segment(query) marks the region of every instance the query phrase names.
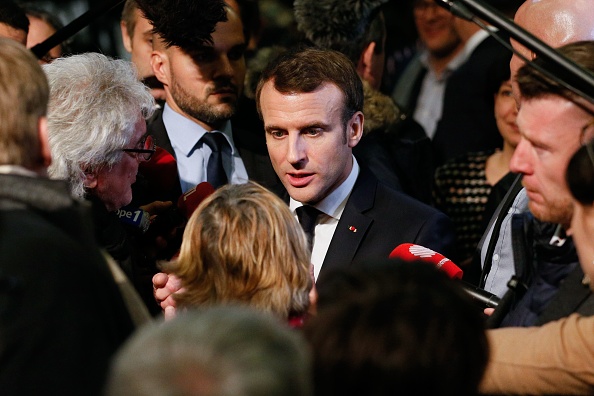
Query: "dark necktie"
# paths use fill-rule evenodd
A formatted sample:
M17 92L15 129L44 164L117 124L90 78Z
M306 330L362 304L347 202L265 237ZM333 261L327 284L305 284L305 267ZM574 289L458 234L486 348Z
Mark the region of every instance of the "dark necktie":
M313 246L314 232L318 216L323 213L311 205L304 205L295 209L295 211L299 222L306 234L308 239L308 245L311 251Z
M206 132L200 140L209 147L212 152L209 158L207 166L207 180L215 189L227 183L228 179L223 166L223 149L228 144L225 137L221 133L213 132Z

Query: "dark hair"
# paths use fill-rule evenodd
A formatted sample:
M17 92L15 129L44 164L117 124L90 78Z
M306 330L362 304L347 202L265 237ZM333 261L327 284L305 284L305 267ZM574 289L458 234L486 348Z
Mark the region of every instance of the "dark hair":
M362 82L355 69L354 65L346 56L339 52L308 47L299 47L282 53L266 67L262 74L256 90L256 101L258 111L261 117L260 96L263 85L268 81L272 81L276 90L284 94L293 93L307 93L312 92L325 83L330 83L335 85L344 93L343 122L347 122L357 111L363 111L363 93Z
M367 395L392 395L400 392L404 394L461 395L477 394L479 384L487 364L488 346L483 320L480 312L463 292L460 287L431 265L423 262L404 262L397 259L346 268L326 275L324 287L319 290L318 315L305 325L304 334L311 344L314 355L314 381L316 394Z
M336 50L346 55L353 63L357 63L365 46L372 42L376 43L376 53L383 53L383 39L386 34L385 24L380 9L381 5L387 2L387 0L294 0L294 10L297 27L311 43L321 48Z
M207 44L212 44L212 34L217 23L227 21L227 5L221 0L137 0L138 6L144 15L153 26L152 32L161 36L167 47L176 46L184 50L192 50L197 49Z
M592 140L581 147L571 158L566 171L566 179L569 189L576 200L584 205L592 205L594 202L594 140Z
M29 21L23 9L17 4L10 0L2 0L0 3L0 23L8 25L15 29L25 31L28 35L29 25Z
M522 99L530 100L550 95L557 95L573 101L576 95L567 89L535 69L530 64L526 64L518 70L516 78ZM579 41L562 46L556 50L560 53L583 68L594 73L594 41ZM547 64L545 60L537 57L531 63L541 66Z

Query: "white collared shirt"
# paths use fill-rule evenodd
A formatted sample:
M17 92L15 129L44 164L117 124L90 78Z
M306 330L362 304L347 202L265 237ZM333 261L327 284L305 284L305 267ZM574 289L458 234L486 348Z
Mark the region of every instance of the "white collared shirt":
M212 151L208 146L199 141L207 131L203 127L173 110L169 105L165 104L163 112L163 121L175 153L182 192L186 192L198 184L207 180L207 168L208 160ZM222 134L230 145L230 151L223 150L223 166L231 184L240 184L248 182L248 176L243 162L234 144L230 121L227 121L222 129L217 132Z
M354 156L353 157L353 166L349 175L345 181L321 201L313 206L324 213L319 217L315 228L311 261L314 266L314 276L317 281L317 279L335 231L358 176L360 168ZM293 215L297 218L295 210L304 205L291 197L289 205Z
M431 67L428 58L428 53L424 52L419 59L422 64L427 68L427 72L422 82L413 117L424 129L428 137L432 139L434 135L438 121L441 119L443 107L443 101L447 80L452 73L462 64L467 60L467 53L461 50L447 65L443 70L439 76Z

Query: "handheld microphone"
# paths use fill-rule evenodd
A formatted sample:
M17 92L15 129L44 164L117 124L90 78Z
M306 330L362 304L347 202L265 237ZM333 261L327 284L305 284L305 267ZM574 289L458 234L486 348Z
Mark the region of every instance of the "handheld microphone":
M461 285L463 289L477 304L483 308L496 308L500 301L499 297L489 292L474 286L461 280L463 272L460 268L449 259L441 254L425 247L410 243L406 243L398 246L390 253L389 258L396 258L408 261L421 261L435 265L439 269L443 271L452 279L456 279Z
M177 202L177 207L179 211L183 214L186 219L189 219L201 202L215 191L214 187L208 182L202 182L190 190L189 190L181 196L179 198Z
M154 189L167 192L173 190L178 182L178 173L176 160L171 153L160 147L158 145L155 152L149 161L141 162L139 165L139 172L148 180L149 180Z

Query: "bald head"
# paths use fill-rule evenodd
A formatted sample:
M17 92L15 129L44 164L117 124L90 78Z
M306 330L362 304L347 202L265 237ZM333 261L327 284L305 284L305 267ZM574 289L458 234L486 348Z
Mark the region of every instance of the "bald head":
M572 42L584 40L594 40L594 8L591 0L527 0L518 10L514 19L516 23L552 47L556 48ZM512 46L528 59L531 60L536 56L529 50L512 39ZM510 63L511 75L515 77L516 72L524 64L521 59L514 55Z

